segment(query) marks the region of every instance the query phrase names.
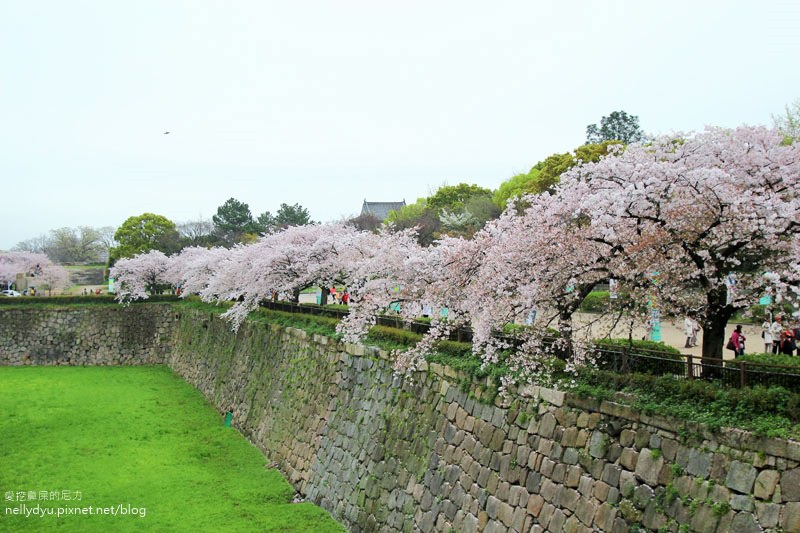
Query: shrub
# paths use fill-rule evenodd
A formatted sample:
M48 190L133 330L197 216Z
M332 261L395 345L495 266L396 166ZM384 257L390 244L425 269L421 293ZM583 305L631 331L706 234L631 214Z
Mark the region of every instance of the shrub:
M686 372L682 354L677 349L659 342L643 340L634 340L615 338L595 339L595 354L597 367L602 370L613 370L623 372L637 372L655 375L682 375Z
M24 297L8 298L0 298L0 305L30 305L34 304L63 305L86 304L120 304L112 295L105 295L47 296ZM141 303L174 302L180 301L180 297L175 295L151 295L147 300L135 300L130 303L134 304Z
M580 311L588 313L602 313L608 309L610 301L610 295L609 291L592 291L584 299L580 306Z
M747 383L752 385L759 384L778 384L791 390L800 391L800 358L781 354L752 354L739 356L735 360L724 362L728 380L738 384L741 379L740 375L741 369L739 363L747 363L745 369Z

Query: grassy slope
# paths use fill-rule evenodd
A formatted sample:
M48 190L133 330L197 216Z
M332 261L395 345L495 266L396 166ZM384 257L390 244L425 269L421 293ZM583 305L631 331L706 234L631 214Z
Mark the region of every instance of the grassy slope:
M325 511L310 504L290 504L294 491L276 470L265 469L265 457L234 430L223 426L219 416L197 391L163 367L60 367L18 368L0 367L0 498L0 531L136 531L344 531ZM104 516L9 517L4 508L19 504L5 501L6 491L81 491L81 502L60 502L61 506L112 506L120 504L146 509L145 518ZM45 502L25 502L30 507Z

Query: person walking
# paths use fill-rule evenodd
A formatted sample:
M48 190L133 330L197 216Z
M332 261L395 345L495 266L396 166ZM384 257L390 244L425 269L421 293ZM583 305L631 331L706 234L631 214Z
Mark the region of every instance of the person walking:
M733 350L736 356L744 355L746 337L742 332L742 325L737 325L734 331L731 336L730 341L733 347Z

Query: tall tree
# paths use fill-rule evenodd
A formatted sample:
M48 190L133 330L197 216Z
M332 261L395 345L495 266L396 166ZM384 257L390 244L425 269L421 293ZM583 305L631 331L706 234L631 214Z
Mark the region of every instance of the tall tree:
M53 261L60 263L82 263L99 262L104 259L105 252L100 231L90 227L83 226L76 228L70 228L66 227L50 231L50 243L48 255Z
M261 231L270 231L281 228L286 228L292 226L299 226L312 224L310 217L309 211L300 204L289 205L285 203L281 203L280 207L274 216L268 211L260 215L257 220L257 224Z
M639 116L629 115L624 111L614 111L608 116L601 117L600 126L596 124L591 124L587 126L586 131L587 136L586 143L601 143L605 141L619 141L626 144L637 142L644 140L644 134L639 125Z
M138 216L129 217L117 230L113 238L119 243L111 249L109 255L109 261L113 264L116 260L147 252L151 250L158 250L166 254L176 252L180 248L179 237L174 222L161 215L150 213L145 213Z
M245 234L258 232L260 228L253 219L249 205L234 198L230 198L217 208L217 213L211 217L214 224L215 232L228 246L240 241Z
M755 304L765 291L798 292L798 275L790 268L797 260L792 248L800 236L800 205L795 194L800 187L800 145L782 145L783 135L774 129L741 127L733 130L711 128L691 138L663 137L649 144L630 146L617 157L608 157L597 163L576 167L562 177L571 186L589 187L583 198L583 205L594 232L593 239L603 242L631 259L617 277L624 279L632 274L658 276L651 290L665 308L678 313L696 311L704 332L702 354L704 358L721 358L726 324L736 310ZM736 279L735 292L729 293L731 275Z
M180 235L184 247L189 246L209 246L214 244L219 240L214 233L214 225L212 221L207 219L196 219L177 224L176 228Z
M14 246L16 250L45 254L53 261L60 263L100 263L106 261L109 249L113 244L114 228L109 227L97 228L84 226L73 228L67 227L51 230L48 235L44 235L21 242Z
M441 187L432 195L428 198L427 203L428 207L435 210L438 215L443 208L450 212L455 212L462 211L466 202L474 196L487 196L491 198L492 192L488 189L472 184L460 183L452 186L446 185Z
M608 154L609 147L620 143L620 141L604 141L600 143L585 144L575 149L573 153L554 154L539 162L526 174L519 174L502 183L494 195L494 200L497 205L504 209L509 199L523 196L527 194L541 194L545 192L552 192L559 181L562 174L580 162L596 162Z

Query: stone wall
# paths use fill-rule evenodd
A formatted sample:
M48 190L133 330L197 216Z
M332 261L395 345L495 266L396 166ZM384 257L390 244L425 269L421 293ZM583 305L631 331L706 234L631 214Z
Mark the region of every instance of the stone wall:
M171 306L160 304L141 304L127 307L112 305L106 307L90 306L74 306L55 308L30 305L10 308L0 308L0 365L81 365L154 364L163 363L172 346L173 330L175 323L175 313Z
M613 402L588 400L540 387L529 387L505 407L480 403L468 392L453 386L465 377L433 363L408 380L394 377L390 363L380 352L297 331L246 323L235 336L225 323L211 315L189 312L181 320L170 365L222 409L234 408L236 425L275 462L306 498L327 509L354 531L455 531L462 532L597 531L800 531L800 443L776 439L760 439L738 430L712 434L702 427L657 416L645 416Z
M106 309L0 311L0 360L5 364L166 362L222 411L233 408L235 425L274 462L305 498L327 509L353 531L483 531L487 532L590 531L800 531L800 442L761 438L735 430L712 434L703 427L657 416L647 416L613 402L588 400L540 387L528 387L507 405L486 405L456 385L465 377L433 363L408 379L396 378L384 353L297 331L248 321L235 333L215 315L179 307L153 305ZM24 327L41 332L43 339L35 342L14 330ZM114 345L101 343L101 332L110 332ZM145 349L135 355L130 345L141 342ZM107 354L93 356L92 349Z

